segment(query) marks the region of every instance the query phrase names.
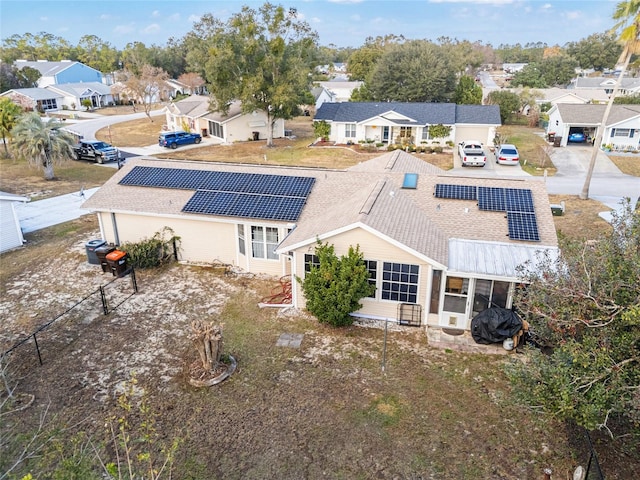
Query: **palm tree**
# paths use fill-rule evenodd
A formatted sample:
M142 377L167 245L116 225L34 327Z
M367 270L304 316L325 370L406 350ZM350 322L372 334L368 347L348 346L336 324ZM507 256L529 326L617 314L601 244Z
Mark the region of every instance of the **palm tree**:
M74 139L68 132L61 130L62 124L54 119L44 120L35 112L23 115L12 131L14 146L19 155L25 158L30 165L43 170L45 180L54 180L54 166L72 158Z
M612 29L614 32L622 29L618 40L624 47L617 64L623 63L623 65L604 113L602 122L594 141L592 153L584 185L580 195L581 199L589 199L589 189L595 163L602 139L603 134L616 96L620 87L623 77L633 54L640 52L640 0L629 0L618 3L612 18L619 21Z
M7 97L2 97L0 100L0 132L2 136L2 141L4 145L5 155L9 158L9 153L7 145L8 139L11 135L11 132L22 112L22 108Z

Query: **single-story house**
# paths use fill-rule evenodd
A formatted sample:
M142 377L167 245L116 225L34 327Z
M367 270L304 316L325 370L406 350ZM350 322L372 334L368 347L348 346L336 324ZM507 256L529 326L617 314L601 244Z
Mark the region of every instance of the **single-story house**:
M0 253L22 246L24 242L23 236L15 206L16 202L28 202L29 198L0 191Z
M323 81L319 82L315 82L312 92L315 100L315 105L316 111L324 102L331 102L336 103L349 101L354 90L362 86L363 82L359 81Z
M34 61L18 60L13 64L19 69L29 67L37 70L42 74L37 83L38 87L43 88L49 85L58 85L67 83L90 82L94 82L103 83L103 77L101 72L80 62L68 60L58 61L50 61L40 60Z
M79 83L70 83L46 86L46 89L63 95L63 105L71 109L83 110L82 101L87 99L91 101L92 107L96 108L107 106L115 102L110 87L102 83L96 82L81 82Z
M65 97L61 94L46 88L24 88L20 89L11 89L0 94L0 96L7 96L15 103L28 110L49 111L56 111L61 109L64 103Z
M545 185L541 180L455 177L405 152L397 150L345 170L248 165L135 158L131 160L81 206L97 213L102 239L113 244L139 241L168 226L181 238L179 257L184 262L229 264L249 272L291 277L293 307L304 308L305 300L298 280L316 262L315 247L317 240L333 244L337 255L345 255L349 247L359 245L376 291L371 297L362 299L362 308L353 315L364 319L393 321L426 329L431 338L469 338L470 320L474 315L492 305L512 308L514 291L522 284L518 266L535 261L539 254L557 255L557 238Z
M576 77L570 84L568 88L594 90L598 90L608 95L612 94L616 83L618 79L610 77ZM640 78L622 77L619 93L621 95L635 95L640 93Z
M181 130L200 133L204 136L214 137L222 143L260 139L268 138L269 128L266 112L256 111L243 114L240 101L232 102L226 115L219 112L213 112L210 107L210 97L205 95L193 95L177 102L173 102L165 108L166 122L166 129L170 131ZM284 119L277 119L273 129L273 138L284 138Z
M556 137L562 137L561 145L566 146L569 133L580 131L593 138L597 135L598 129L602 128L602 121L607 104L557 104L549 110L549 124L547 128L547 133L554 133ZM640 150L640 105L626 105L614 104L603 132L602 145L611 145L611 149L622 150Z
M313 121L327 121L331 126L329 140L338 143L352 143L369 140L382 144L405 143L415 144L436 142L443 143L449 141L456 143L471 139L492 145L497 128L501 123L498 105L457 105L453 103L344 102L346 103L323 103L316 113ZM433 139L429 134L429 125L440 125L451 127L450 137Z

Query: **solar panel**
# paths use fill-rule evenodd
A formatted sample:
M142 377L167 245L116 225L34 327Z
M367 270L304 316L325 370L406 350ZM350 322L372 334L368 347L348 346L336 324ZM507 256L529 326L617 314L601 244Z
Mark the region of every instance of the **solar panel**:
M436 184L435 189L435 197L438 198L454 199L469 200L477 200L476 186L443 184Z
M497 211L506 211L505 190L504 188L494 187L482 187L478 187L478 206L480 210Z
M293 221L297 220L305 204L306 199L301 197L270 196L251 194L198 190L191 198L181 211L188 213L195 213L220 216L251 218L272 220Z
M123 185L192 190L202 190L298 197L308 197L316 178L310 177L263 174L235 172L224 172L171 168L136 166L118 183Z
M523 212L534 213L534 208L533 199L531 190L527 189L523 189L505 188L506 208L507 212Z
M540 241L535 213L515 212L507 212L509 238L513 240L534 241Z

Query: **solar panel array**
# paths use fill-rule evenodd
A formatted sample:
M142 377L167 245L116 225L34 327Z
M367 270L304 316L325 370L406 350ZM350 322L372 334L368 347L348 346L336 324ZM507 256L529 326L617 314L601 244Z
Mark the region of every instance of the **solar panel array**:
M314 177L307 177L231 172L210 171L170 168L135 166L119 183L124 185L193 190L206 190L288 196L305 197L309 194L315 181Z
M467 200L476 200L477 198L476 186L444 184L436 184L435 189L435 197L438 198L454 199Z
M479 209L487 211L507 212L509 238L513 240L534 241L540 241L534 206L532 191L528 189L460 185L436 184L435 197L440 198L466 200L477 200Z
M183 208L183 212L222 216L265 219L272 220L293 221L297 220L304 206L306 199L302 197L271 196L239 193L219 192L200 190L195 193Z
M172 168L135 166L119 183L124 185L189 190L197 190L183 208L182 212L212 215L287 221L294 221L298 219L316 179L311 177L276 175L233 172L208 171Z

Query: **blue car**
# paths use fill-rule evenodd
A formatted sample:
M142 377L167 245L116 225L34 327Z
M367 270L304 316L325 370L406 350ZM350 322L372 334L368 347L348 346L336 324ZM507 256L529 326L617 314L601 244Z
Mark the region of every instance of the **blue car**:
M158 143L159 145L167 148L176 149L179 145L192 144L199 144L202 139L201 135L196 133L191 133L180 131L176 132L164 132L160 134Z
M568 137L568 142L579 143L585 142L586 141L586 137L584 133L582 132L573 132L575 133L570 133Z

